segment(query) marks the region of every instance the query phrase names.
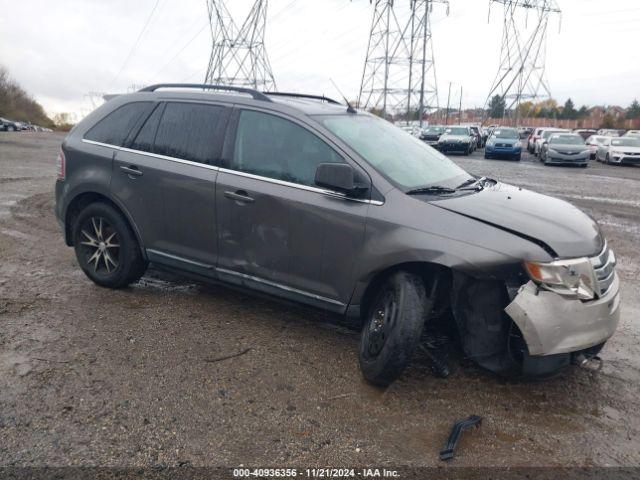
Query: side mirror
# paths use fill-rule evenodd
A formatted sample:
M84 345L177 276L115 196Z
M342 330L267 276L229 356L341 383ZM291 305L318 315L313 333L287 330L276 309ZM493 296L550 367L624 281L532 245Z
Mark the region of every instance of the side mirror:
M318 165L315 176L315 184L322 187L346 193L352 193L360 187L355 180L355 171L349 164L335 163L323 163Z

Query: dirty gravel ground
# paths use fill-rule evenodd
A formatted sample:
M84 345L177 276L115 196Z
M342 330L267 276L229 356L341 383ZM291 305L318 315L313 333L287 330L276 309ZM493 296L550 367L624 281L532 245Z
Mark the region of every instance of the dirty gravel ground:
M470 171L568 199L599 220L619 258L619 272L623 280L624 310L619 330L603 351L604 369L599 375L573 367L554 379L538 382L507 382L472 365L461 364L447 381L433 378L426 362L419 360L385 392L362 381L357 364L357 333L325 314L154 272L130 289L112 292L93 285L78 268L72 250L65 246L52 213L55 160L62 135L35 133L0 134L0 466L65 466L69 465L146 466L190 464L196 466L438 466L437 455L453 421L474 413L486 417L481 429L463 436L454 465L459 466L640 465L640 308L638 299L640 260L640 168L604 166L593 162L587 170L543 166L529 156L519 163L454 156L455 161ZM248 354L211 364L204 360L249 349Z

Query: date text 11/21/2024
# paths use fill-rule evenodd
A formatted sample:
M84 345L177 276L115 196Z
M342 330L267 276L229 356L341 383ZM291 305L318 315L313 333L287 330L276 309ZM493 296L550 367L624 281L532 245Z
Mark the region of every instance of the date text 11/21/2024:
M259 468L255 469L243 468L237 468L233 470L233 478L246 478L257 477L262 478L266 477L279 478L294 478L298 477L305 478L399 478L399 473L397 470L373 468L362 468L358 469L342 468L322 468L302 469L282 468L284 469L270 468Z

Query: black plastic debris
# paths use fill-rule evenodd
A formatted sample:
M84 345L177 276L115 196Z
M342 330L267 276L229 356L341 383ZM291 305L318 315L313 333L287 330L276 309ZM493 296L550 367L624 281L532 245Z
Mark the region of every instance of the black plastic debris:
M450 434L444 446L439 455L440 459L444 461L452 459L454 456L454 450L461 434L463 430L476 426L479 427L482 421L482 417L476 415L472 415L464 419L456 422L453 426Z

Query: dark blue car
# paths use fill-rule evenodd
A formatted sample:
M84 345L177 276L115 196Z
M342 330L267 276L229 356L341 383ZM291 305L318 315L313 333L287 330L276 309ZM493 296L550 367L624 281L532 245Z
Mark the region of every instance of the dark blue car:
M485 159L497 157L508 158L519 161L521 159L522 149L518 131L513 128L506 128L498 127L493 131L486 144L485 149Z

